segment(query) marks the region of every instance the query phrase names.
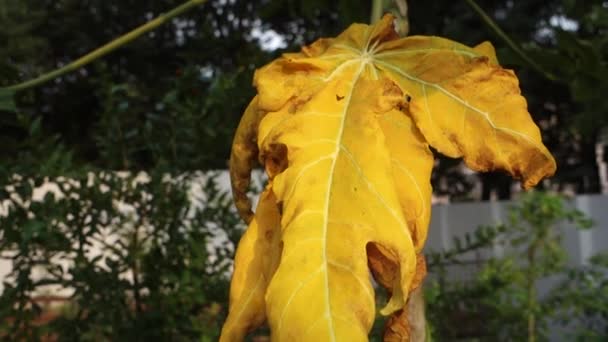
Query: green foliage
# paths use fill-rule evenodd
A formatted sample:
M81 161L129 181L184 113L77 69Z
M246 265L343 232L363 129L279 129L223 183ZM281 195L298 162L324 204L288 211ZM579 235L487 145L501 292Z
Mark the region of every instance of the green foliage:
M104 169L129 169L137 172L154 166L159 160L159 153L171 160L173 170L186 171L225 168L233 130L252 93L251 80L254 69L273 56L260 48L258 41L249 36L257 16L246 3L209 1L206 5L200 6L94 63L37 88L19 92L16 97L18 112L32 118L40 118L44 135L60 137L60 143L70 151L75 162ZM163 12L184 2L180 0L158 2L140 1L122 2L92 1L85 4L79 1L34 1L8 0L0 3L0 18L7 25L0 25L0 42L22 46L22 51L1 49L0 70L6 69L6 77L0 77L0 85L6 86L27 80L66 64L140 25ZM21 145L28 137L9 127L17 124L16 115L1 111L0 129L8 143L2 147L2 154L12 159L13 147ZM114 154L121 143L131 143L132 139L138 144L129 147L127 161ZM176 129L161 129L176 118L182 119L181 125L188 127L188 135ZM183 140L173 149L166 143L160 148L170 150L158 152L159 138L174 141L175 135ZM129 88L128 105L120 92L116 89ZM22 20L22 30L16 33L14 19ZM116 128L122 128L123 135L109 139L103 138L117 133ZM188 146L184 142L190 138L198 139ZM154 130L145 129L143 124L152 125ZM25 37L32 37L37 43L30 43ZM119 118L107 118L111 114Z
M455 239L453 249L428 255L431 282L427 289L427 317L433 329L433 335L437 340L478 339L491 341L532 340L545 340L548 336L547 325L566 313L571 316L566 321L579 330L583 327L577 321L586 321L585 317L592 316L596 319L596 327L606 328L607 318L605 310L607 301L597 305L585 299L599 295L596 285L605 282L606 274L598 270L594 273L589 273L584 270L570 270L567 266L567 254L561 245L562 232L556 226L563 222L568 222L577 229L589 229L592 223L581 212L569 208L561 197L538 192L531 192L522 197L512 208L509 222L503 225L479 227L474 233ZM471 279L458 279L453 270L475 266L474 256L491 255L473 272ZM554 288L552 294L540 296L537 292L537 285L549 279L561 279L563 284ZM593 270L602 265L597 262L603 260L598 257L591 260ZM503 256L494 256L495 249L503 250Z
M601 94L608 92L608 41L606 34L608 27L608 8L597 2L589 1L564 1L563 7L554 21L568 19L577 27L565 27L554 25L551 30L554 47L550 48L537 44L530 44L529 48L532 56L537 60L542 61L546 68L558 75L561 81L568 86L573 100L580 106L579 113L567 120L585 135L593 135L600 127L608 127L608 120L605 114L608 109L608 103Z
M37 340L48 333L62 340L195 340L205 336L215 340L225 311L230 263L234 246L242 228L226 193L219 190L214 177L195 174L173 177L157 171L149 176L111 173L93 173L77 178L14 177L7 188L1 190L3 198L9 198L7 216L0 221L0 248L2 258L11 262L12 271L4 280L4 290L0 296L0 337L11 340ZM59 318L41 327L37 322L43 309L35 297L53 293L58 289L71 293ZM47 181L57 184L58 193L49 192L41 200L34 197L34 189ZM190 198L196 184L202 184L199 196L205 196L194 201Z
M173 169L182 170L196 170L208 165L217 165L219 156L228 156L234 123L225 119L225 113L218 113L217 108L224 108L227 112L238 113L241 109L242 102L232 100L234 96L231 91L246 92L240 88L247 87L249 74L242 68L226 73L219 73L208 70L206 75L200 68L192 66L176 70L176 76L155 100L143 95L147 89L136 84L124 83L117 84L111 81L111 76L107 71L108 66L100 63L98 70L101 75L97 92L103 103L101 116L94 128L93 135L99 155L99 162L113 169L131 169L141 167L169 166Z
M39 52L48 48L48 43L44 36L36 31L46 18L46 12L37 6L29 6L25 1L17 0L5 0L0 3L0 47L0 61L4 61L0 65L0 86L5 86L16 81L19 75L23 70L13 63L17 61L26 62L31 65L27 73L26 77L31 77L33 72L37 72L41 71L39 67L33 66L43 62L44 58Z
M572 341L601 341L607 339L608 333L608 254L603 253L590 258L589 264L582 268L566 270L567 276L548 297L547 301L551 306L556 308L556 320L562 328L564 334Z
M14 92L9 90L4 89L0 89L0 111L5 111L14 112L18 109L16 109L16 105L14 101Z

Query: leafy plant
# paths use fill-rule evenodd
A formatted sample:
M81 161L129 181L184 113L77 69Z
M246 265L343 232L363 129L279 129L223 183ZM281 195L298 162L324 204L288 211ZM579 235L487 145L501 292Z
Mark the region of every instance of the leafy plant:
M221 303L227 300L228 274L236 240L241 233L239 220L226 192L219 189L214 175L189 174L171 177L162 171L148 174L91 173L78 177L38 178L15 177L6 189L0 190L7 211L0 221L0 257L11 264L11 271L3 281L3 290L0 296L0 338L4 340L38 340L46 335L62 340L192 340L201 338L218 339L219 323L225 315L225 308ZM46 293L53 294L64 293L63 307L53 320L41 325L41 314L49 312L39 300ZM43 198L38 198L36 187L46 183L50 190ZM192 198L194 193L204 198Z
M555 308L554 321L561 325L559 333L567 336L570 340L583 341L600 341L608 339L608 256L605 252L591 257L588 265L580 268L569 268L565 270L565 277L549 296L547 300L550 306Z
M584 270L569 270L566 264L567 254L561 244L562 234L557 225L563 222L571 222L578 229L588 229L592 222L579 211L568 208L562 197L539 192L531 192L522 197L511 209L509 222L495 226L480 227L472 234L456 239L452 249L438 253L431 253L428 258L433 281L427 288L428 319L438 340L477 339L496 341L524 340L531 341L548 339L547 327L562 313L570 312L572 316L563 322L575 323L573 319L575 310L585 311L596 308L575 298L591 291L597 296L598 287L585 291L584 277L579 277ZM504 251L502 256L492 256L484 262L470 280L448 279L456 270L464 270L471 261L471 255L493 255L492 250L498 247ZM562 283L552 290L553 294L541 296L536 291L540 283L550 278L559 279ZM589 315L601 317L603 313L600 308ZM592 277L602 277L597 270Z
M258 93L245 112L235 138L231 160L231 173L236 204L243 217L251 223L238 248L231 290L230 313L222 331L222 341L242 340L246 333L268 319L273 340L288 340L292 337L314 340L365 340L375 317L374 291L369 279L368 263L375 278L391 294L381 313L389 315L384 340L410 339L407 304L409 294L417 288L425 274L425 263L420 253L425 242L430 212L430 177L433 160L428 144L452 158L463 157L469 167L481 171L501 169L521 179L527 189L555 171L555 162L542 143L539 131L530 118L513 73L499 67L492 45L484 43L472 48L442 38L418 36L400 39L393 29L392 16L387 15L374 26L355 24L336 38L319 40L297 53L287 54L257 71L254 80ZM252 165L257 158L264 166L271 182L260 198L257 213L252 216L246 190Z

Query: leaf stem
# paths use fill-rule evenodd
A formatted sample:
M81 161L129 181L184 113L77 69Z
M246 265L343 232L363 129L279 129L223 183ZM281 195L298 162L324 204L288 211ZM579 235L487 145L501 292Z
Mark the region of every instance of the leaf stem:
M554 81L558 80L558 77L551 73L545 70L537 63L531 58L506 34L486 12L473 0L465 0L467 3L496 34L521 58L534 69L538 72L542 74L548 79Z
M126 44L144 34L160 26L175 17L199 5L203 4L208 0L190 0L164 14L163 13L154 19L136 28L120 37L115 39L72 62L67 65L44 74L36 78L10 86L2 88L0 90L17 91L38 86L58 77L78 69L103 56Z
M373 24L380 20L383 10L383 0L372 0L372 7L371 11L370 24Z

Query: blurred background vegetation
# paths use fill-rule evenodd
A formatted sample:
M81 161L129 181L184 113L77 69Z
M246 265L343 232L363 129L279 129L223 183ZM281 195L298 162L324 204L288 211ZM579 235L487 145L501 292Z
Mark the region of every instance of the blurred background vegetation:
M226 309L230 261L243 227L233 211L228 195L210 170L226 169L232 136L243 110L255 92L251 84L253 71L286 51L293 51L321 36L334 36L353 22L370 22L371 1L325 0L210 0L99 60L41 86L16 93L16 112L0 105L0 257L13 271L4 277L0 303L0 340L216 340ZM600 0L479 0L479 4L537 65L533 67L510 49L464 0L460 1L409 1L410 34L439 35L471 45L490 39L496 47L501 64L516 70L531 112L559 165L557 175L539 186L548 190L594 193L603 191L598 163L608 140L608 2ZM598 322L606 337L607 302L594 301L600 288L606 296L605 258L598 256L588 270L569 270L554 255L542 266L514 266L508 257L488 263L475 283L461 284L441 276L442 264L458 257L459 249L431 257L430 270L438 279L428 292L430 322L437 340L455 340L459 335L488 340L508 339L530 316L579 310L597 321L571 316L586 322ZM0 87L13 85L59 67L184 2L180 0L0 0ZM438 155L432 180L436 195L456 201L511 197L512 180L501 174L477 175L464 172L461 163ZM533 267L534 281L550 274L563 276L564 288L585 289L551 297L551 303L521 302ZM481 228L478 243L463 244L462 248L485 248L520 227L515 221L508 227ZM462 326L458 309L481 297L484 301L466 317L482 317L486 325L471 334L452 330ZM527 227L548 227L556 220L571 219L586 227L581 218L560 207L551 196L537 201L548 205L555 217L540 225L528 222ZM36 198L36 188L49 181L57 184L57 191ZM55 288L69 288L68 301L51 296ZM531 203L522 203L518 210L529 211ZM193 199L195 185L204 197ZM531 240L517 242L523 249ZM109 243L103 239L107 236L118 237Z

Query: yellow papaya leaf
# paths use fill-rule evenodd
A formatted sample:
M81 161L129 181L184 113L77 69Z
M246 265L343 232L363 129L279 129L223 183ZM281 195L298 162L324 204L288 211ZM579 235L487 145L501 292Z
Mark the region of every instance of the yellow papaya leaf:
M269 255L280 255L278 266L264 292L243 289L256 286L243 276L249 266L237 257L232 285L236 298L255 297L247 320L259 325L263 317L258 306L263 302L273 341L365 341L375 316L375 298L369 275L371 270L376 280L389 290L390 298L382 313L393 314L385 336L389 339L410 338L407 304L409 294L422 283L424 261L420 254L426 238L430 214L430 177L433 160L428 144L451 157L463 157L469 166L478 170L503 169L522 179L526 188L554 172L555 162L542 143L539 131L530 118L513 73L499 67L492 44L484 43L472 48L438 37L412 37L400 39L393 29L391 16L386 16L374 26L354 24L336 38L319 40L298 53L287 54L257 71L253 81L259 93L246 112L238 131L231 161L231 176L241 182L235 194L244 194L242 185L256 155L267 171L280 213L280 245ZM223 335L235 330L234 340L240 340L251 324L242 325L229 318L224 329ZM246 261L264 250L253 248L247 234L242 243ZM241 305L242 300L236 299L231 302L231 312ZM256 213L253 223L265 215Z
M280 217L276 203L276 199L270 186L261 194L255 215L240 242L236 252L233 275L230 290L230 301L228 317L223 327L220 341L238 341L243 340L245 334L259 326L264 322L266 317L264 296L269 282L276 269L281 251L280 242Z
M428 145L410 117L399 110L393 109L378 118L379 123L386 141L386 147L391 154L392 174L400 201L402 211L407 221L417 254L421 252L426 240L427 230L430 221L432 188L429 180L434 161L432 153L428 147ZM411 157L415 155L415 163Z
M430 207L432 191L429 179L433 164L433 157L424 138L420 133L409 116L405 115L399 110L393 109L380 117L379 121L392 157L393 175L402 210L408 224L417 255L417 268L412 289L417 288L422 281L426 272L421 272L419 265L424 265L424 258L421 254L424 244L430 219ZM398 267L398 261L390 259L390 253L382 253L382 246L370 244L367 250L369 266L375 279L379 283L391 293ZM404 309L393 313L387 321L385 333L385 340L408 340L403 338L415 335L416 331L410 335L408 321L403 321L412 315L424 315L424 312L407 310ZM416 163L412 163L412 156L416 156ZM415 309L424 308L419 304Z
M275 113L268 113L261 123L263 128L267 120L275 125L267 134L259 139L261 151L267 151L271 145L281 144L287 147L288 167L274 177L273 189L283 207L281 222L284 253L266 294L268 316L273 340L348 341L365 340L375 316L374 292L369 279L366 250L367 243L374 242L389 250L400 266L387 312L389 313L403 307L415 271L415 254L412 239L403 215L393 179L391 158L376 115L383 115L383 97L402 97L392 93L383 96L384 82L372 80L370 76L364 77L365 64L355 63L342 71L347 75L327 82L327 86L305 103L293 114L277 112L286 117L279 121L274 120ZM380 101L369 101L370 97Z
M478 171L503 170L522 180L525 188L532 187L543 178L554 174L556 166L554 159L542 143L540 132L528 114L526 101L520 94L518 80L512 71L503 69L495 63L495 55L487 42L471 50L437 37L412 37L388 43L390 49L379 48L375 58L376 65L403 89L407 89L411 97L410 111L418 127L430 145L449 157L463 157L468 167Z

